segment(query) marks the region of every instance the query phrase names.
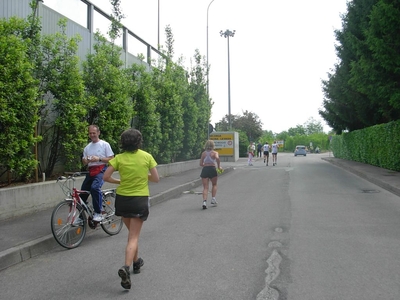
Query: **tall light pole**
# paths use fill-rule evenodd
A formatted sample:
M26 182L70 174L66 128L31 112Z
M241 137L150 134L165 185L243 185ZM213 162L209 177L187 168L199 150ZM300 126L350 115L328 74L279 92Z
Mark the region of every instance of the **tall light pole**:
M157 48L159 51L160 47L160 0L158 0L158 43Z
M206 52L207 58L207 94L207 100L209 103L209 61L208 44L208 19L209 8L211 4L212 4L214 0L212 0L209 4L207 8L207 32L206 36L207 40L206 49L207 47L207 54ZM210 134L209 129L209 119L207 122L207 127L206 125L208 135L207 136L209 141ZM211 114L211 110L210 108L210 112Z
M220 35L226 38L227 38L228 52L228 116L229 130L231 130L231 108L230 89L230 60L229 41L229 37L234 37L235 31L236 30L231 31L227 29L226 31L220 31Z
M207 46L206 44L207 48L207 96L209 93L209 69L208 71L209 66L209 62L208 57L209 59L208 46L208 24L209 16L208 18L209 8L211 4L212 4L214 0L212 0L209 4L207 8L207 36L206 34L207 40Z

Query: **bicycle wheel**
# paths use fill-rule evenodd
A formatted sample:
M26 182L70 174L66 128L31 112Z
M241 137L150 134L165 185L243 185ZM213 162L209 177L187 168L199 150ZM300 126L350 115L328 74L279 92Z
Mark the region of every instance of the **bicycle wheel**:
M55 207L52 213L51 220L51 227L52 233L56 241L63 247L70 249L78 247L81 243L85 236L87 224L85 212L84 214L83 209L80 205L77 204L76 211L72 204L72 200L64 200ZM75 219L73 217L75 211ZM71 220L74 219L74 222Z
M121 230L123 225L123 222L121 217L115 215L115 193L113 192L108 192L103 195L103 210L106 212L103 215L104 218L101 224L102 229L108 234L110 235L114 235L118 234Z

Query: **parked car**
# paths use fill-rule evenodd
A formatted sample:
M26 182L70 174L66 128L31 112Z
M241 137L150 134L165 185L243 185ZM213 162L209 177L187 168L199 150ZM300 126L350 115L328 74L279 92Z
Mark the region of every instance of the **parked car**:
M306 151L306 147L302 145L298 145L298 147L297 145L294 152L294 156L301 155L302 155L306 156L307 152Z

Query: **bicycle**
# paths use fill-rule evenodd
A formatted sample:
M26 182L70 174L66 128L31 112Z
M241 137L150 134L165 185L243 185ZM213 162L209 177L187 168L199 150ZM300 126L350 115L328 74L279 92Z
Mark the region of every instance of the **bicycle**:
M66 198L55 207L52 213L51 220L51 229L54 237L58 244L65 248L70 249L78 247L85 237L88 225L91 229L95 229L99 223L103 230L110 235L116 235L121 231L123 224L122 218L115 215L115 189L106 189L102 190L103 204L102 214L104 219L100 222L93 221L94 209L82 200L80 195L85 194L90 194L90 191L78 190L75 186L75 177L88 173L86 172L74 172L67 177L61 176L56 180L66 197Z

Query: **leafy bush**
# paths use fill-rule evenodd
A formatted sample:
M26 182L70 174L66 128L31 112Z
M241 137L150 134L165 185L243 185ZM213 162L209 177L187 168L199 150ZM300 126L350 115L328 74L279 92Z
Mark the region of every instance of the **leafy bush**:
M29 27L29 23L23 20L16 18L12 18L8 21L0 20L0 146L0 165L4 172L11 172L13 176L25 178L29 178L36 166L37 162L33 154L32 150L35 144L38 140L35 136L35 127L38 120L38 108L39 104L36 100L38 91L37 86L37 82L32 75L34 67L28 55L28 51L30 44L30 40L22 37Z
M331 148L335 157L345 159L352 160L381 167L389 170L400 171L400 121L394 121L389 123L372 126L367 128L337 135L332 137Z

